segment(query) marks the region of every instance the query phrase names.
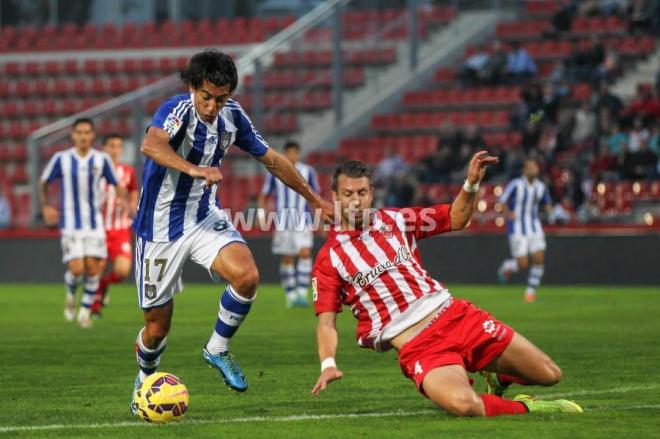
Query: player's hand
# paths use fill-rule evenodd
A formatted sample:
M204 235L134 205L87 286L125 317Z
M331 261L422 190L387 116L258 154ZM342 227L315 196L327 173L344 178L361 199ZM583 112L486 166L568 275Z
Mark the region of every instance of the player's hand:
M313 207L315 210L320 209L322 223L327 224L335 224L339 219L338 214L339 210L335 211L333 203L319 197L315 203L313 203Z
M485 174L488 165L495 164L499 162L499 158L495 156L490 156L487 151L483 150L476 153L471 160L469 166L467 176L467 182L470 184L476 184L480 182L483 178Z
M205 185L207 188L222 181L223 177L218 167L197 167L190 173L191 177L196 178L204 179L206 184Z
M515 212L510 212L507 217L508 217L509 220L514 221L516 220L516 216Z
M325 389L330 382L337 381L343 377L343 372L334 367L329 367L324 369L321 374L311 392L312 396L317 396L319 392Z
M53 226L59 224L60 214L59 210L49 205L47 205L42 208L42 215L46 224L49 226Z

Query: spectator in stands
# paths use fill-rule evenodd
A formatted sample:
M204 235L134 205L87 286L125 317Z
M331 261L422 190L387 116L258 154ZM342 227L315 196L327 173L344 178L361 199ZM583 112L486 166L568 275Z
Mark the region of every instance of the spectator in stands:
M570 2L569 4L564 7L559 9L552 17L551 21L555 31L559 33L570 31L572 24L573 19L577 12L576 4L574 2Z
M460 147L458 153L454 156L452 171L450 175L451 181L457 183L463 180L469 164L472 157L475 152L475 148L472 148L469 143L463 143Z
M598 67L605 61L605 48L596 35L591 38L591 46L587 48L582 48L577 40L573 42L571 55L565 60L568 77L573 81L592 81L598 78Z
M390 207L407 207L413 204L415 196L415 186L408 178L406 172L397 172L391 180L388 185L385 200L385 206Z
M574 126L572 134L572 143L581 145L586 141L592 139L596 133L596 115L588 101L583 101L580 107L576 112L574 116Z
M648 129L644 125L643 119L641 115L637 115L633 121L633 126L629 134L628 139L627 151L633 153L638 152L641 148L642 143L646 142L648 148L648 144L650 140L650 134Z
M620 60L618 52L612 44L609 44L605 51L603 61L597 66L595 74L598 81L606 81L610 82L620 73Z
M630 3L628 11L629 25L629 32L634 35L640 35L648 32L650 29L652 14L656 9L656 7L651 0L630 0Z
M624 156L621 168L622 178L630 180L640 180L657 178L658 156L649 149L649 138L641 140L639 145L639 149L636 151L627 150Z
M440 132L439 140L438 144L443 145L449 146L452 152L458 151L459 148L462 142L462 136L461 132L452 125L447 123L442 126Z
M529 155L535 151L539 143L541 133L539 125L531 122L527 122L524 127L522 133L522 137L521 142L524 152Z
M446 183L450 180L449 176L453 166L453 153L451 147L447 144L439 144L438 149L433 154L422 159L418 165L417 170L418 179L422 182L427 183Z
M656 120L653 125L653 129L650 142L649 143L649 147L651 151L660 157L660 120Z
M603 108L607 108L609 111L611 116L616 120L620 120L621 111L623 107L623 103L620 98L610 92L608 83L604 81L599 84L599 91L596 98L596 106L595 104L596 111L600 112Z
M408 166L394 148L388 146L385 150L384 158L379 162L374 171L372 179L376 187L386 187L389 183L396 175L401 173L406 174Z
M502 46L501 42L498 40L494 40L492 48L492 52L482 71L482 78L485 83L492 85L496 85L502 82L505 74L507 63L507 54Z
M463 86L468 86L476 84L483 75L483 71L488 62L489 62L490 56L483 45L480 45L475 53L468 57L461 68L460 77Z
M630 113L637 113L660 118L660 95L658 95L657 87L654 87L649 84L638 84L636 97L633 100L630 105Z
M462 141L462 143L466 143L473 149L486 147L485 141L477 125L473 124L470 124L466 126Z
M622 131L619 123L612 123L610 131L606 138L605 144L605 148L603 152L606 155L614 156L618 156L626 150L628 142L628 137L626 133Z
M513 42L511 45L511 49L507 57L507 72L513 80L524 79L536 75L538 70L534 61L527 51L521 46L519 42Z
M11 227L11 216L12 214L10 204L6 196L5 197L4 189L0 187L0 229L5 229Z

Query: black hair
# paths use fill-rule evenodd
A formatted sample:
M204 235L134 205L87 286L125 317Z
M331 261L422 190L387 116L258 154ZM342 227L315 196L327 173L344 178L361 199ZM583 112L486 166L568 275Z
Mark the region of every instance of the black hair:
M230 92L234 92L237 87L238 79L236 67L231 57L224 53L215 49L207 49L202 52L195 54L190 60L188 66L180 71L180 76L183 82L194 89L199 89L203 84L206 81L215 86L222 86L229 85Z
M123 141L123 137L120 135L116 133L111 133L106 135L105 135L102 140L102 145L106 145L109 140L117 138Z
M91 118L84 117L76 119L72 124L70 128L74 129L80 124L89 124L93 130L94 128L94 124Z
M351 160L343 163L337 167L333 176L332 183L332 187L333 191L337 192L338 182L339 176L344 175L351 178L357 178L366 177L371 181L371 173L367 166L363 162L356 160Z
M301 148L300 146L297 142L292 140L289 140L284 143L284 145L283 150L286 151L289 149L297 149L299 152Z

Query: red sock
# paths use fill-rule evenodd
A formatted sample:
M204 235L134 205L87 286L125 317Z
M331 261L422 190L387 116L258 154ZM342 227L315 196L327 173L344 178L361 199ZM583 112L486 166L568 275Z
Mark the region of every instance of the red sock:
M480 396L484 404L486 416L513 415L516 414L524 414L528 412L526 406L521 402L504 399L495 395L484 394Z
M499 373L498 372L497 377L500 383L501 384L505 386L512 385L510 384L515 383L521 385L533 385L533 383L521 378L509 375Z
M106 286L112 284L121 283L124 279L125 278L121 277L114 272L111 272L103 278L106 280Z

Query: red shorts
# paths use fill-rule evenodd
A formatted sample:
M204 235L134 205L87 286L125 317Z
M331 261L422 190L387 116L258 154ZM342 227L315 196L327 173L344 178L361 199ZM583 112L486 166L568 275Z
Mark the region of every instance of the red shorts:
M449 365L460 365L470 372L479 371L504 351L511 341L514 331L508 326L495 319L491 314L476 307L468 301L453 299L453 303L431 322L428 327L404 345L399 352L399 361L403 374L414 381L418 389L424 394L422 383L427 373L436 368Z
M113 262L117 257L122 256L132 259L131 233L131 229L124 229L122 230L114 230L106 231L106 238L108 253L108 258Z

